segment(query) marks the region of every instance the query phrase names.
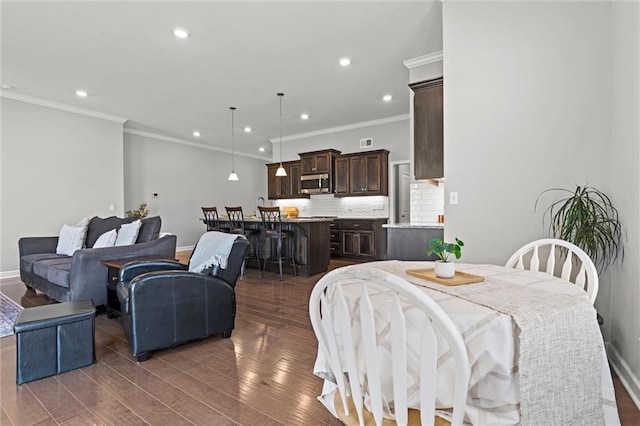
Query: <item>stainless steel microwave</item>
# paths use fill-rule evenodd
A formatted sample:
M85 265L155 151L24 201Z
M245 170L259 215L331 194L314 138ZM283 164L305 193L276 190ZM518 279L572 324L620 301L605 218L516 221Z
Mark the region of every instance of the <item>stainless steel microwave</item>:
M305 175L301 176L301 192L304 194L313 194L330 193L330 178L329 174L316 174L314 175Z

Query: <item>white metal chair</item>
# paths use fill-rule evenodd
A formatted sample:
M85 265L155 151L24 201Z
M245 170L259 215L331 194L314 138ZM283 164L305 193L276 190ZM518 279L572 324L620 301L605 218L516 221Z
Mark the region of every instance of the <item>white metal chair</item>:
M463 339L451 320L439 306L423 292L408 282L399 277L378 269L358 266L340 268L330 272L317 283L312 292L309 304L311 323L332 374L336 379L338 390L335 396L335 407L342 422L346 424L385 424L416 424L429 425L450 424L435 413L438 352L438 345L444 341L450 350L455 367L454 374L455 385L451 423L455 425L463 424L470 374L469 362ZM423 312L424 324L421 338L419 384L419 398L420 410L408 409L407 334L406 307L411 305ZM384 315L389 321L391 345L382 346L377 340L377 328L380 324L379 315ZM383 395L381 379L381 372L392 371L392 395ZM378 303L381 296L393 307L386 312L373 312L372 295ZM383 417L383 399L387 402L392 401L395 421ZM364 407L365 393L369 396L371 412ZM382 355L390 353L390 359Z
M581 248L567 241L549 238L537 240L529 243L520 248L510 257L505 266L511 268L541 271L572 282L585 290L592 304L594 303L598 293L599 283L597 271L593 262ZM546 255L546 268L541 270L541 256L543 263Z

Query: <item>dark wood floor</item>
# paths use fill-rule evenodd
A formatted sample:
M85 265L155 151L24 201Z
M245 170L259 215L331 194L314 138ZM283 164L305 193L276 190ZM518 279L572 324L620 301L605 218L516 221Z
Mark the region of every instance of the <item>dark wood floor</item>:
M308 299L313 286L320 276L305 278L288 276L281 283L273 273L262 279L257 271L250 269L236 287L238 308L236 327L230 340L214 337L155 353L148 361L136 364L117 319L108 319L104 313L96 317L96 351L97 361L95 365L19 386L15 385L15 336L0 338L0 425L102 425L158 424L247 425L335 425L340 424L315 400L321 389L322 381L311 374L318 346L308 319ZM18 279L5 279L0 282L0 290L27 308L48 303L46 298L26 289ZM619 411L623 425L640 425L640 413L615 377ZM332 262L332 267L341 266L336 262Z

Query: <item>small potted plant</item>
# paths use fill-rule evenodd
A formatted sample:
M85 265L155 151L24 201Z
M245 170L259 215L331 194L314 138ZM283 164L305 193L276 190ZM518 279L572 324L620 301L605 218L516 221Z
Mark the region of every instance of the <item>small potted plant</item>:
M132 210L126 212L127 216L139 219L143 219L147 217L149 213L149 210L146 202L143 202L138 209Z
M434 238L430 240L427 252L428 255L435 254L440 260L436 260L434 270L437 277L444 278L452 278L455 274L455 269L454 262L449 260L449 255L454 255L457 260L461 257L461 249L464 245L464 243L456 237L455 242L451 243L444 242L442 238Z

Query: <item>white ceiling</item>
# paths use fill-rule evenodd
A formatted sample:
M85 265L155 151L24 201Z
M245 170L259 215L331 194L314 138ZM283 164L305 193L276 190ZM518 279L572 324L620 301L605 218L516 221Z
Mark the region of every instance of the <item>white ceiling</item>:
M236 151L271 158L269 139L280 137L277 92L283 92L283 136L293 135L409 113L408 70L402 65L404 60L442 50L441 1L276 2L2 2L1 6L1 83L15 87L9 92L15 96L31 96L116 116L127 118L126 127L227 149L231 147L231 122L229 106L236 106ZM190 38L183 40L175 38L171 32L176 26L189 30ZM352 65L344 69L337 62L343 56L351 57ZM81 99L74 94L77 89L86 90L90 96ZM392 102L381 102L382 94L394 95ZM302 121L299 117L302 112L310 113L310 120ZM199 139L191 135L194 129L203 133ZM244 126L252 126L253 132L248 134L243 131ZM262 154L257 151L261 145L268 150Z

